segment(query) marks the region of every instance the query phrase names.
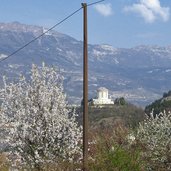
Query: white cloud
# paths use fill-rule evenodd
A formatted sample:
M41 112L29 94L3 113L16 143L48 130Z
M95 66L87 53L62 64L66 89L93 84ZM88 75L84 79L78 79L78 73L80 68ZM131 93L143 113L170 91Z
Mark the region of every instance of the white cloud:
M161 19L166 22L167 21L169 20L170 14L170 8L168 7L162 7L159 0L140 0L140 2L132 5L133 6L126 6L124 9L124 11L129 12L133 12L137 13L143 17L146 22L151 23L155 21L160 18Z
M113 6L109 3L105 4L98 4L94 6L96 7L94 7L101 15L105 16L109 16L113 14L112 7Z

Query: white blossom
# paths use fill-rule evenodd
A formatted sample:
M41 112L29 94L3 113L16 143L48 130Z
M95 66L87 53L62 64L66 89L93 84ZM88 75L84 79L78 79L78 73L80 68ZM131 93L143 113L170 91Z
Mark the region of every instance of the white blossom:
M171 153L171 114L169 113L164 113L166 112L158 114L154 117L153 113L149 116L147 116L145 121L139 125L139 127L136 135L136 139L140 141L141 143L145 145L146 151L145 149L144 155L152 161L157 165L163 166L169 170L171 169L170 155ZM153 167L151 163L150 164L149 168L151 168Z
M7 81L4 77L4 89L0 90L3 101L1 108L0 125L5 133L5 141L8 145L8 149L12 160L20 158L21 160L21 164L31 167L39 167L46 162L58 162L58 160L74 160L74 157L81 154L81 149L80 145L82 134L82 129L76 121L76 114L69 109L66 102L66 96L64 93L61 76L57 73L55 69L47 67L43 64L41 68L33 64L31 72L31 76L29 80L22 76L17 83L7 83Z

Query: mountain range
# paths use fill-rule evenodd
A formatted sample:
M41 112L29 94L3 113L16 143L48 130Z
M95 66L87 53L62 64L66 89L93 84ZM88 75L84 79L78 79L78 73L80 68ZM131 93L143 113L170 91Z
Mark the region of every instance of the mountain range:
M144 106L149 103L162 96L163 92L168 91L171 87L171 46L164 47L156 46L150 46L144 45L131 48L115 48L107 44L97 45L99 44L88 44L89 68L89 98L95 97L97 88L102 87L108 88L111 96L111 98L123 97L132 103ZM64 86L68 99L70 103L80 104L82 96L82 83L83 79L82 75L83 65L83 43L81 40L77 40L65 34L60 33L54 30L48 32L43 36L6 60L0 63L0 86L2 83L2 75L6 74L9 78L14 79L20 74L28 74L31 64L35 63L39 65L44 61L48 65L59 67L61 73L64 77ZM41 34L47 32L46 28L39 26L27 25L16 22L11 23L0 23L0 59L4 58L33 39Z

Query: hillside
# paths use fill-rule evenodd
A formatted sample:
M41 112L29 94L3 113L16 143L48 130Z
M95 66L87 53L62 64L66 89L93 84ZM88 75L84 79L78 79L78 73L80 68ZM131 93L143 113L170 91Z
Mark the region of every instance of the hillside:
M167 91L169 92L163 94L163 97L159 99L154 101L154 102L147 106L146 105L145 111L148 115L149 114L153 111L154 116L155 114L159 114L160 112L167 111L165 112L171 111L171 91Z
M143 121L145 114L142 108L139 108L134 105L130 104L127 104L123 105L106 105L102 107L94 106L89 106L88 114L89 116L89 123L91 127L104 127L115 126L118 124L122 124L128 127L134 128L135 127L139 124L139 122ZM83 118L82 117L81 108L78 109L80 118ZM81 123L81 119L79 120Z
M93 98L96 94L97 88L102 87L108 88L113 99L119 97L123 97L132 103L144 106L155 99L159 98L164 91L170 89L171 81L170 77L171 75L171 69L170 65L171 61L171 46L166 47L152 46L139 46L127 49L125 48L115 48L109 45L96 45L88 44L89 64L89 98ZM82 97L82 57L82 41L77 40L67 35L58 32L54 30L47 33L42 37L21 51L4 62L0 64L0 85L2 82L2 76L4 74L10 78L15 80L16 77L22 73L27 75L30 67L32 63L40 64L43 60L46 64L61 68L59 69L64 78L64 86L70 103L80 104ZM22 24L17 22L12 23L0 23L0 58L2 59L14 51L44 32L46 29L42 27Z

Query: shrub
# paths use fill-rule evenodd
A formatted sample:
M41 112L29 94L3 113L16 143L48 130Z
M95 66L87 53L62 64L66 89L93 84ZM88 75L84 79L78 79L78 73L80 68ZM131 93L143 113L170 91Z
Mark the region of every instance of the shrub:
M0 170L3 171L9 171L9 163L5 154L6 153L1 153L0 156Z
M110 132L109 128L102 133L102 131L93 136L94 139L93 144L90 148L90 155L91 157L89 161L89 170L94 171L107 171L111 170L112 171L141 171L143 166L140 157L140 152L137 147L137 149L131 147L127 141L128 131L127 129L123 127L118 125L118 126L114 128Z
M154 170L167 171L171 170L171 114L169 113L159 113L161 114L154 116L152 113L151 116L147 116L146 120L142 123L140 125L137 131L136 138L144 147L144 149L143 156L146 161L148 165L147 169L150 170Z
M5 142L8 146L9 159L14 163L20 166L20 165L29 169L42 169L44 164L58 163L60 161L67 161L72 163L81 153L81 148L79 144L82 136L81 128L76 121L76 114L69 110L63 90L62 79L55 69L47 67L43 64L41 68L35 65L32 66L31 75L31 79L28 81L22 76L17 83L12 83L8 84L6 80L4 80L4 89L1 90L1 96L3 97L3 101L1 107L0 125L4 132Z

